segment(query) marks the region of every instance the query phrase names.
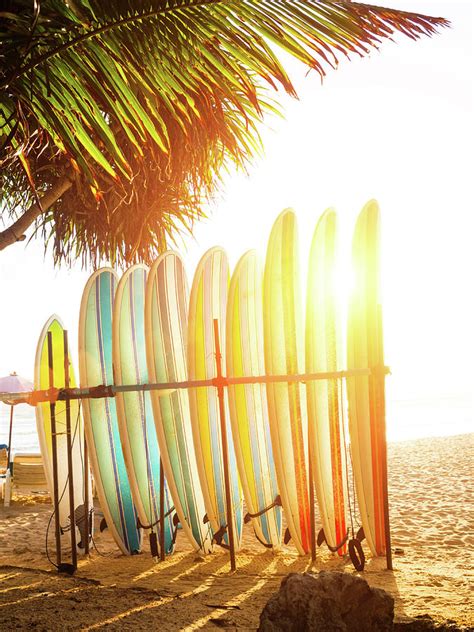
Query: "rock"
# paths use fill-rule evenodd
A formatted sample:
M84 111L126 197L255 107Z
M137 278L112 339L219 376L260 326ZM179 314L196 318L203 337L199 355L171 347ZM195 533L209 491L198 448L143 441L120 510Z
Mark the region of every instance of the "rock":
M389 632L393 631L394 599L383 590L371 588L364 579L348 573L321 571L318 575L309 573L302 574L292 573L283 579L279 592L270 599L261 614L259 632Z

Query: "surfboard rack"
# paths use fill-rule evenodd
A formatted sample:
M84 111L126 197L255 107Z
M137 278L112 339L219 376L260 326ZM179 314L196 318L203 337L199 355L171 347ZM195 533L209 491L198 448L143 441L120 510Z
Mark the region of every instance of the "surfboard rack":
M273 549L274 547L274 545L266 542L262 540L254 529L254 534L256 538L259 542L263 546L268 549Z
M145 525L141 523L139 518L137 516L137 528L146 529L151 529L155 527L156 526L160 526L162 522L162 518L164 518L165 519L171 515L174 510L175 512L175 507L173 506L162 516L161 516L154 522L147 525ZM179 524L179 520L178 518L178 522Z
M349 537L349 531L347 531L343 539L338 543L334 546L330 546L326 538L323 527L321 528L318 534L317 539L317 545L320 546L325 542L327 547L331 552L337 553L348 541Z
M165 396L176 390L195 388L212 387L221 388L231 385L281 383L304 383L308 381L327 380L341 378L381 375L386 376L392 373L388 366L315 373L234 377L224 377L201 380L193 380L177 382L119 385L65 388L53 388L41 390L36 390L26 393L0 393L0 400L7 398L16 403L26 403L33 406L46 402L54 403L58 401L63 401L77 399L88 399L114 397L117 393L159 391Z
M277 495L273 503L272 503L257 513L253 513L247 512L244 517L244 523L246 524L254 518L260 517L275 507L280 506L281 508L282 504L280 495Z
M230 385L284 383L302 383L319 380L345 379L350 377L367 376L383 379L391 372L387 366L376 366L357 369L312 373L234 377L224 376L222 370L222 359L219 338L219 325L216 318L213 323L214 329L216 364L216 376L210 379L175 382L125 385L101 385L78 388L69 388L68 376L64 388L56 388L52 381L52 365L53 359L51 334L48 334L48 353L50 377L49 388L28 393L8 393L8 400L17 403L27 403L33 406L45 402L50 402L53 440L52 456L53 464L53 492L55 520L56 546L56 566L59 570L61 563L61 550L58 502L58 470L56 445L55 404L59 401L66 401L66 411L69 411L69 401L75 399L89 399L115 397L116 393L157 391L164 396L181 389L213 387L217 389L221 432L224 477L226 496L226 508L227 524L219 529L214 535L214 541L230 551L230 562L231 572L236 569L233 517L230 488L226 415L224 399L224 389ZM356 568L364 566L365 558L361 544L364 537L363 529L359 529L356 537L349 541L349 553L353 552ZM386 551L387 569L392 570L392 562L388 507L388 493L386 492L385 520L386 532ZM70 419L67 413L68 461L69 480L72 484L72 459ZM279 495L273 503L260 512L253 514L247 513L244 518L244 523L281 504ZM72 566L77 569L77 554L75 540L75 524L73 519L71 526L71 533L74 544L72 548ZM143 528L149 528L164 523L164 519L174 511L174 507L152 525L137 525ZM311 537L312 545L311 554L314 562L316 538L313 525ZM292 537L287 527L284 537L284 543L288 544ZM86 523L84 527L86 534L89 530L89 511L84 516ZM163 561L165 555L164 544L161 540L160 556ZM221 542L226 532L228 534L229 546ZM86 537L85 552L88 553L89 543ZM67 332L65 331L65 350L67 353ZM84 467L88 467L86 453L84 459ZM65 361L66 377L68 369L69 363ZM160 529L160 541L165 531ZM207 514L203 518L204 523L208 522ZM161 486L160 495L164 494L163 486ZM71 515L74 515L74 507L71 507ZM317 541L322 537L320 531ZM385 437L385 426L382 431ZM84 502L88 505L88 497ZM385 486L387 477L385 472Z

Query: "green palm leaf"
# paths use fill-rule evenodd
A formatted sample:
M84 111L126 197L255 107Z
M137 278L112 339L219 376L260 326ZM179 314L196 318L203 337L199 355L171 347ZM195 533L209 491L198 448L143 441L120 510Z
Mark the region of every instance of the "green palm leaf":
M229 159L242 167L259 148L258 123L265 112L276 110L266 92L280 88L295 96L292 84L276 53L275 45L325 76L327 69L337 65L338 55L365 54L398 31L414 39L448 23L444 20L347 1L307 0L124 0L111 3L83 0L65 3L61 0L12 0L0 15L0 163L2 167L3 205L14 217L19 208L35 199L19 157L28 160L38 192L48 191L65 172L74 184L37 221L53 235L56 260L77 257L129 261L139 258L149 260L181 226L188 227L200 216L203 198L212 194L218 182L219 172Z

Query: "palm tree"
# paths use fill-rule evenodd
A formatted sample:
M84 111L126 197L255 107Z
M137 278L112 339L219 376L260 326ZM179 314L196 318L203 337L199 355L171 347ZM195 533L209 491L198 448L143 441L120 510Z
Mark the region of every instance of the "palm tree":
M264 114L277 109L271 94L279 88L294 96L295 90L277 54L282 49L324 76L328 68L337 66L339 56L364 55L398 31L414 39L448 24L445 20L342 0L117 0L109 3L96 0L7 0L0 11L0 185L3 192L0 211L11 223L0 235L0 249L25 238L24 233L32 224L47 242L52 241L55 261L90 260L95 264L101 257L116 263L149 260L183 229L191 229L194 221L202 216L203 203L217 188L221 171L230 161L243 168L260 147L258 125Z

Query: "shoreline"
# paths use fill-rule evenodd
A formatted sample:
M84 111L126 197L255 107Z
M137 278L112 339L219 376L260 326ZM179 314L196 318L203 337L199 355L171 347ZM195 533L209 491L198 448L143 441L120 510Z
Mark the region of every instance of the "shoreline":
M221 549L202 559L190 549L181 530L178 535L176 552L162 563L155 563L148 552L147 537L142 555L130 557L121 555L107 531L100 534L96 528L95 540L99 553L94 549L88 559L80 558L78 572L72 577L52 571L45 555L45 529L51 513L51 505L28 496L14 500L10 507L0 507L0 575L3 589L0 593L0 621L14 621L17 629L131 629L196 630L220 627L248 630L256 629L261 610L287 573L309 571L310 559L298 557L294 548L289 545L276 555L260 546L254 537L250 524L245 526L243 547L237 556L237 571L230 575L228 554ZM366 568L360 575L373 586L385 589L394 597L396 621L428 614L437 622L455 621L459 625L474 625L470 604L470 585L473 579L474 514L459 500L473 498L474 486L471 471L474 449L474 434L402 441L389 444L389 481L394 571L386 571L384 558L371 559L368 554ZM333 556L327 549L319 548L314 570L341 570L355 572L349 560ZM54 535L50 533L50 552L54 552ZM55 627L60 612L62 627ZM95 514L96 527L101 517Z

